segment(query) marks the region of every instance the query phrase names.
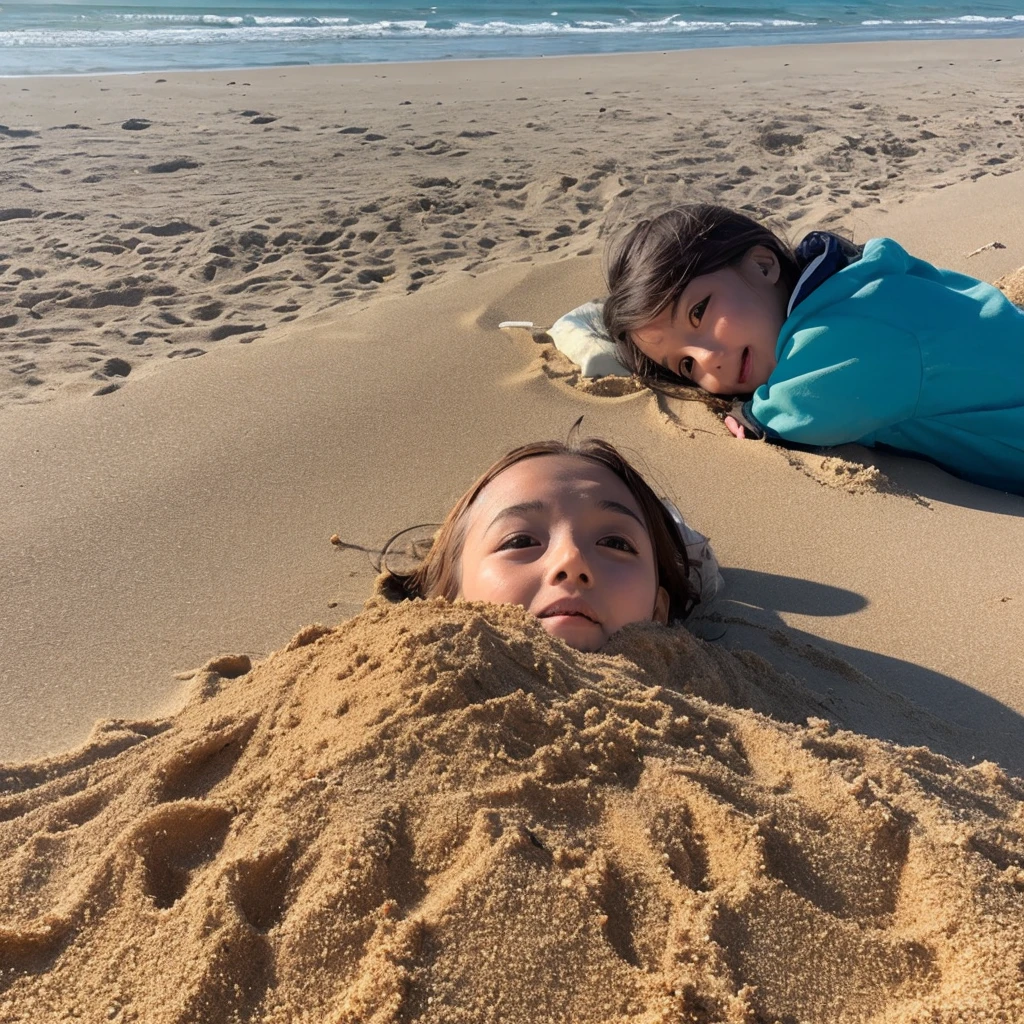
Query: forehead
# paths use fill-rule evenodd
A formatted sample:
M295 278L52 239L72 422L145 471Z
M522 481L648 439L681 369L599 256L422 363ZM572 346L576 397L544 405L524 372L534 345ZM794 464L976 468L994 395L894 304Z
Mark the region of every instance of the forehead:
M609 468L582 457L567 455L543 455L525 459L504 470L484 487L469 510L471 521L485 518L488 512L493 514L508 506L526 502L539 501L546 505L561 505L573 502L592 504L605 501L615 501L632 510L643 522L644 516L639 503L627 485Z

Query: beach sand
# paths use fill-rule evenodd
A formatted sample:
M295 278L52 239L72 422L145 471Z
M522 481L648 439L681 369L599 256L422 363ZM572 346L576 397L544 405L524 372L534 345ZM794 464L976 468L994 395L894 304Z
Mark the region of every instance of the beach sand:
M1024 43L1011 41L719 50L618 57L2 80L0 296L0 708L0 1020L221 1020L929 1021L1021 1019L1024 716L1024 499L968 485L925 463L851 446L816 454L735 441L704 405L652 395L623 380L584 382L538 332L496 329L506 318L544 324L601 291L605 238L659 202L708 197L770 217L792 236L821 225L864 239L890 233L918 255L1024 293ZM437 521L482 468L517 442L564 435L581 414L585 432L613 440L713 543L727 579L724 597L688 632L635 628L600 656L566 652L516 609L369 606L380 548L396 530Z

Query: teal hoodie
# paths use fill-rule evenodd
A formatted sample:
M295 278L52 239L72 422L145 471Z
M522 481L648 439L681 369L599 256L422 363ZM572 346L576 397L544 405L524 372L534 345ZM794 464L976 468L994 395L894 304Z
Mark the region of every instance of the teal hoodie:
M757 389L743 411L771 437L809 445L831 445L854 442L869 446L883 445L928 458L961 477L988 486L1024 494L1024 314L994 287L912 257L892 239L880 238L867 241L862 257L829 277L796 306L782 326L776 352L777 366L767 383Z

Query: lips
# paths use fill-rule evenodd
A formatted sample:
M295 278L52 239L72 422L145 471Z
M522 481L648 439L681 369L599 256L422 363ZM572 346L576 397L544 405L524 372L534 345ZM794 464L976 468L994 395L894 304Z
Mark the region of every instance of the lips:
M747 380L749 376L751 367L751 355L749 347L745 347L741 357L741 364L738 383L743 385Z
M538 618L567 617L577 617L591 622L595 624L600 624L595 612L586 602L576 598L558 600L538 613Z

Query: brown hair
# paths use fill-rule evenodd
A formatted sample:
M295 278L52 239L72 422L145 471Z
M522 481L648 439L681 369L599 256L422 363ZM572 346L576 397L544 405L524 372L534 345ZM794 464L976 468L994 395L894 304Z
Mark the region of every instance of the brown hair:
M659 381L692 386L691 382L662 367L639 350L630 335L677 301L691 279L737 263L752 246L762 245L772 250L780 260L780 284L790 294L800 274L792 249L772 231L743 214L715 204L693 204L673 208L640 223L609 246L606 267L609 294L604 306L604 319L610 335L616 344L620 361L644 382L655 387Z
M384 554L385 574L377 586L390 599L441 597L453 600L458 596L461 585L461 557L467 526L467 514L483 488L507 469L526 459L549 455L572 456L604 466L622 480L640 505L651 539L655 557L659 585L669 594L669 620L684 620L699 599L689 581L689 564L684 543L669 512L644 479L611 444L596 438L573 439L571 435L568 443L552 440L532 443L515 448L492 464L461 497L449 513L435 536L429 552L412 572L404 574L386 570L387 546Z

